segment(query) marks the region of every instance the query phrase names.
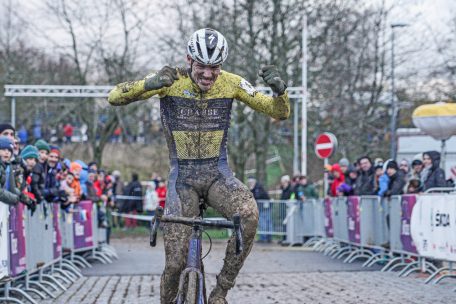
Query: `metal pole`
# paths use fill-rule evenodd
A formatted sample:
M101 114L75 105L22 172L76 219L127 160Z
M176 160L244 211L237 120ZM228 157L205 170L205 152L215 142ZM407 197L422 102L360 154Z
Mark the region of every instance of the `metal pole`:
M301 174L307 176L307 17L304 13L303 19L302 40L302 87L303 91L302 98L302 105L301 109L302 113L302 121L301 144Z
M12 126L16 128L16 101L14 95L11 100L11 122Z
M330 159L326 158L324 160L324 190L323 197L325 197L327 196L329 184L328 179L328 173L329 175L327 168L329 164L329 160Z
M446 164L446 140L442 140L441 143L441 160L440 167L444 170L446 170L445 166Z
M299 173L299 153L298 132L298 118L299 114L298 109L299 111L299 106L298 99L294 99L294 129L293 133L294 137L293 140L294 144L293 161L293 175L295 175Z
M391 100L392 110L391 125L390 129L391 135L390 158L394 160L396 159L396 139L397 111L397 107L395 95L395 81L394 76L395 78L394 68L395 70L394 61L394 46L395 38L394 27L392 24L391 29L392 33L391 34L392 43L391 41Z
M405 27L409 24L401 23L395 23L391 25L391 83L391 102L392 106L391 129L391 143L390 158L395 160L397 156L397 138L396 133L397 123L398 109L397 100L395 94L395 57L394 53L395 41L395 33L394 29L397 27Z

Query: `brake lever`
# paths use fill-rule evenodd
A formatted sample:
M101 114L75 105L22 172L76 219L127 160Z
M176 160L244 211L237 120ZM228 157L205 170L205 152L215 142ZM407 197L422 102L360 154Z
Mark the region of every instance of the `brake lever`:
M236 242L236 255L239 255L243 250L243 239L242 235L243 229L241 223L240 216L239 214L235 214L233 217L234 230L235 234Z

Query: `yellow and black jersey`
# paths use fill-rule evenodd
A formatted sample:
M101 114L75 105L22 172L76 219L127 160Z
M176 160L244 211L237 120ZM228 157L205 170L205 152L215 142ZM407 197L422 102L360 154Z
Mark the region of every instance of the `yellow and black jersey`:
M234 99L241 101L253 109L259 111L276 119L287 119L290 112L289 98L286 92L282 96L271 97L258 92L252 85L240 76L224 71L219 75L212 88L206 92L202 92L189 76L187 70L179 69L179 79L174 82L172 86L150 91L144 89L145 79L137 81L121 83L112 90L109 95L109 103L116 106L125 105L135 101L147 99L155 95L160 96L160 103L161 119L166 136L171 160L186 161L212 159L222 162L227 163L226 148L227 133L230 123L232 103ZM153 77L153 74L146 77Z

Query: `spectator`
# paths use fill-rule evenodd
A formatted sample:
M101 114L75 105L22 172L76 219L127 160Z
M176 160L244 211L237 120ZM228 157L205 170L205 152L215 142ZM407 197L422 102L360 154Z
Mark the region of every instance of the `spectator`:
M411 178L416 179L421 179L421 173L423 169L423 163L421 159L415 159L412 161L412 165Z
M4 136L0 136L0 201L6 204L11 205L15 205L20 201L19 193L16 192L15 184L14 175L10 162L13 154L13 143L9 137Z
M346 158L341 158L338 163L340 167L340 169L344 175L346 180L348 176L348 172L350 164L348 159Z
M408 181L406 189L406 193L411 194L417 194L421 192L422 184L421 186L421 181L420 179L412 178Z
M133 173L131 182L127 185L124 191L124 195L131 197L125 201L125 205L122 212L127 213L131 215L135 215L139 212L142 213L142 187L139 181L138 173ZM136 219L127 217L125 220L125 228L134 228L138 225Z
M447 186L445 178L445 174L444 170L439 167L440 163L440 153L436 151L429 151L423 153L423 162L424 168L421 174L421 179L423 186L422 192L432 188L446 187Z
M80 175L82 170L82 166L79 164L75 162L71 163L70 171L73 175L74 177L73 181L69 186L74 190L74 194L76 197L78 201L79 201L82 195L82 191L80 183Z
M258 205L259 215L259 222L258 226L259 232L259 243L270 243L272 240L272 235L269 233L272 232L272 228L271 217L270 198L268 194L262 185L253 177L249 177L247 181L247 185L252 193ZM258 202L259 200L263 200L263 202Z
M95 203L98 202L100 197L97 195L97 191L94 186L93 183L95 182L96 176L96 171L89 169L88 172L88 176L86 181L85 182L86 189L85 198Z
M407 159L403 159L400 161L399 168L399 169L403 170L403 172L407 175L408 175L410 170L409 165L409 161L408 163Z
M69 123L68 123L64 126L63 131L65 139L65 143L71 143L71 139L73 135L74 130L73 126Z
M381 176L385 176L384 173L386 173L383 167L384 167L384 163L377 163L374 168L375 173L374 176L374 192L377 193L380 191L380 180ZM388 184L386 182L385 187L386 187L385 192Z
M355 195L375 195L374 179L375 181L375 174L371 159L367 156L362 156L364 157L359 158L357 162L360 168L360 172L355 185Z
M280 199L283 200L287 200L292 199L293 193L293 189L291 183L290 177L287 175L285 175L281 177L281 184L280 188L282 192L281 193Z
M146 213L146 215L152 216L155 214L155 210L159 205L159 200L158 195L156 191L155 182L152 181L147 183L146 190L144 197L144 209Z
M353 189L356 183L356 181L358 177L358 170L352 165L351 164L348 168L347 173L346 180L345 178L345 183Z
M41 139L42 138L41 125L37 123L37 125L36 123L33 129L34 140L36 141Z
M4 136L8 138L12 141L14 140L15 136L15 129L11 124L3 123L4 124L0 124L0 136Z
M163 208L165 208L165 203L166 199L167 189L166 184L164 179L160 179L159 182L158 186L156 190L159 200L159 205Z
M377 195L381 197L385 196L386 192L388 191L388 187L390 182L390 180L389 176L386 171L387 171L387 166L391 160L392 159L390 159L386 161L383 166L383 174L379 177L378 182L378 188Z
M339 164L334 164L331 169L331 174L332 174L334 178L332 183L331 184L329 191L330 196L334 196L332 197L338 196L337 190L345 181L345 176ZM348 165L347 168L348 170Z
M384 195L388 197L392 195L400 195L404 193L403 189L406 183L405 178L405 171L402 169L400 169L396 161L392 160L390 160L386 166L386 174L388 175L389 179L388 189Z
M300 176L298 184L296 185L294 190L295 196L297 200L303 201L307 199L318 198L318 195L313 186L314 185L308 184L307 176Z
M26 127L22 125L18 132L18 136L19 138L21 143L25 145L26 143L27 145L28 137L28 133Z

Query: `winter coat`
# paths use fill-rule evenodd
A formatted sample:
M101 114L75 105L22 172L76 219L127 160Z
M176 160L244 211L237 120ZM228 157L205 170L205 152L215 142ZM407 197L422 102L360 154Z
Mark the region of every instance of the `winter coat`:
M256 201L257 200L269 200L270 198L268 194L262 185L257 182L254 187L251 191Z
M374 195L375 193L375 171L373 167L371 167L367 172L362 170L359 174L355 184L355 194L358 195Z
M379 189L377 193L378 196L383 197L388 190L388 185L389 187L390 180L389 176L385 173L381 175L379 179Z
M144 209L147 211L155 211L159 203L159 200L158 195L155 189L155 183L153 187L148 187L145 194L144 199Z
M436 151L429 151L422 154L428 154L432 161L432 165L427 174L427 176L422 176L423 180L423 191L433 188L440 187L446 187L447 185L445 177L445 173L443 169L440 168L440 153ZM424 172L428 171L425 168L423 171Z
M293 188L291 184L289 184L286 188L282 188L282 191L280 199L283 200L287 200L291 199L291 197L293 193Z
M159 204L163 209L165 206L167 190L166 186L161 186L163 187L157 187L156 191L159 199Z
M19 199L19 193L16 192L14 174L10 164L6 164L0 161L0 202L10 205L14 205L18 203ZM6 174L8 166L10 167L10 171L8 175ZM6 187L7 181L9 186L7 190Z
M37 162L32 171L32 177L31 186L35 195L37 202L39 203L45 200L44 192L45 180L45 171L44 165L38 162Z
M305 199L319 198L318 197L318 195L315 190L314 186L310 184L302 185L298 183L299 184L296 184L294 191L296 199L301 200L301 199L304 195Z
M137 197L134 199L129 199L125 200L125 203L123 207L122 212L129 212L136 211L141 213L143 212L142 199L143 194L142 193L142 187L139 181L135 180L137 181L132 181L128 184L124 190L124 195L128 196ZM142 198L140 199L135 199L137 198Z
M384 194L387 196L394 195L400 195L404 193L404 187L406 183L406 173L402 170L398 170L395 174L389 177L388 191Z
M345 184L345 177L338 164L334 164L336 165L333 165L331 170L332 172L337 171L339 174L339 178L334 178L329 190L329 195L334 197L337 196L337 190L344 182Z

